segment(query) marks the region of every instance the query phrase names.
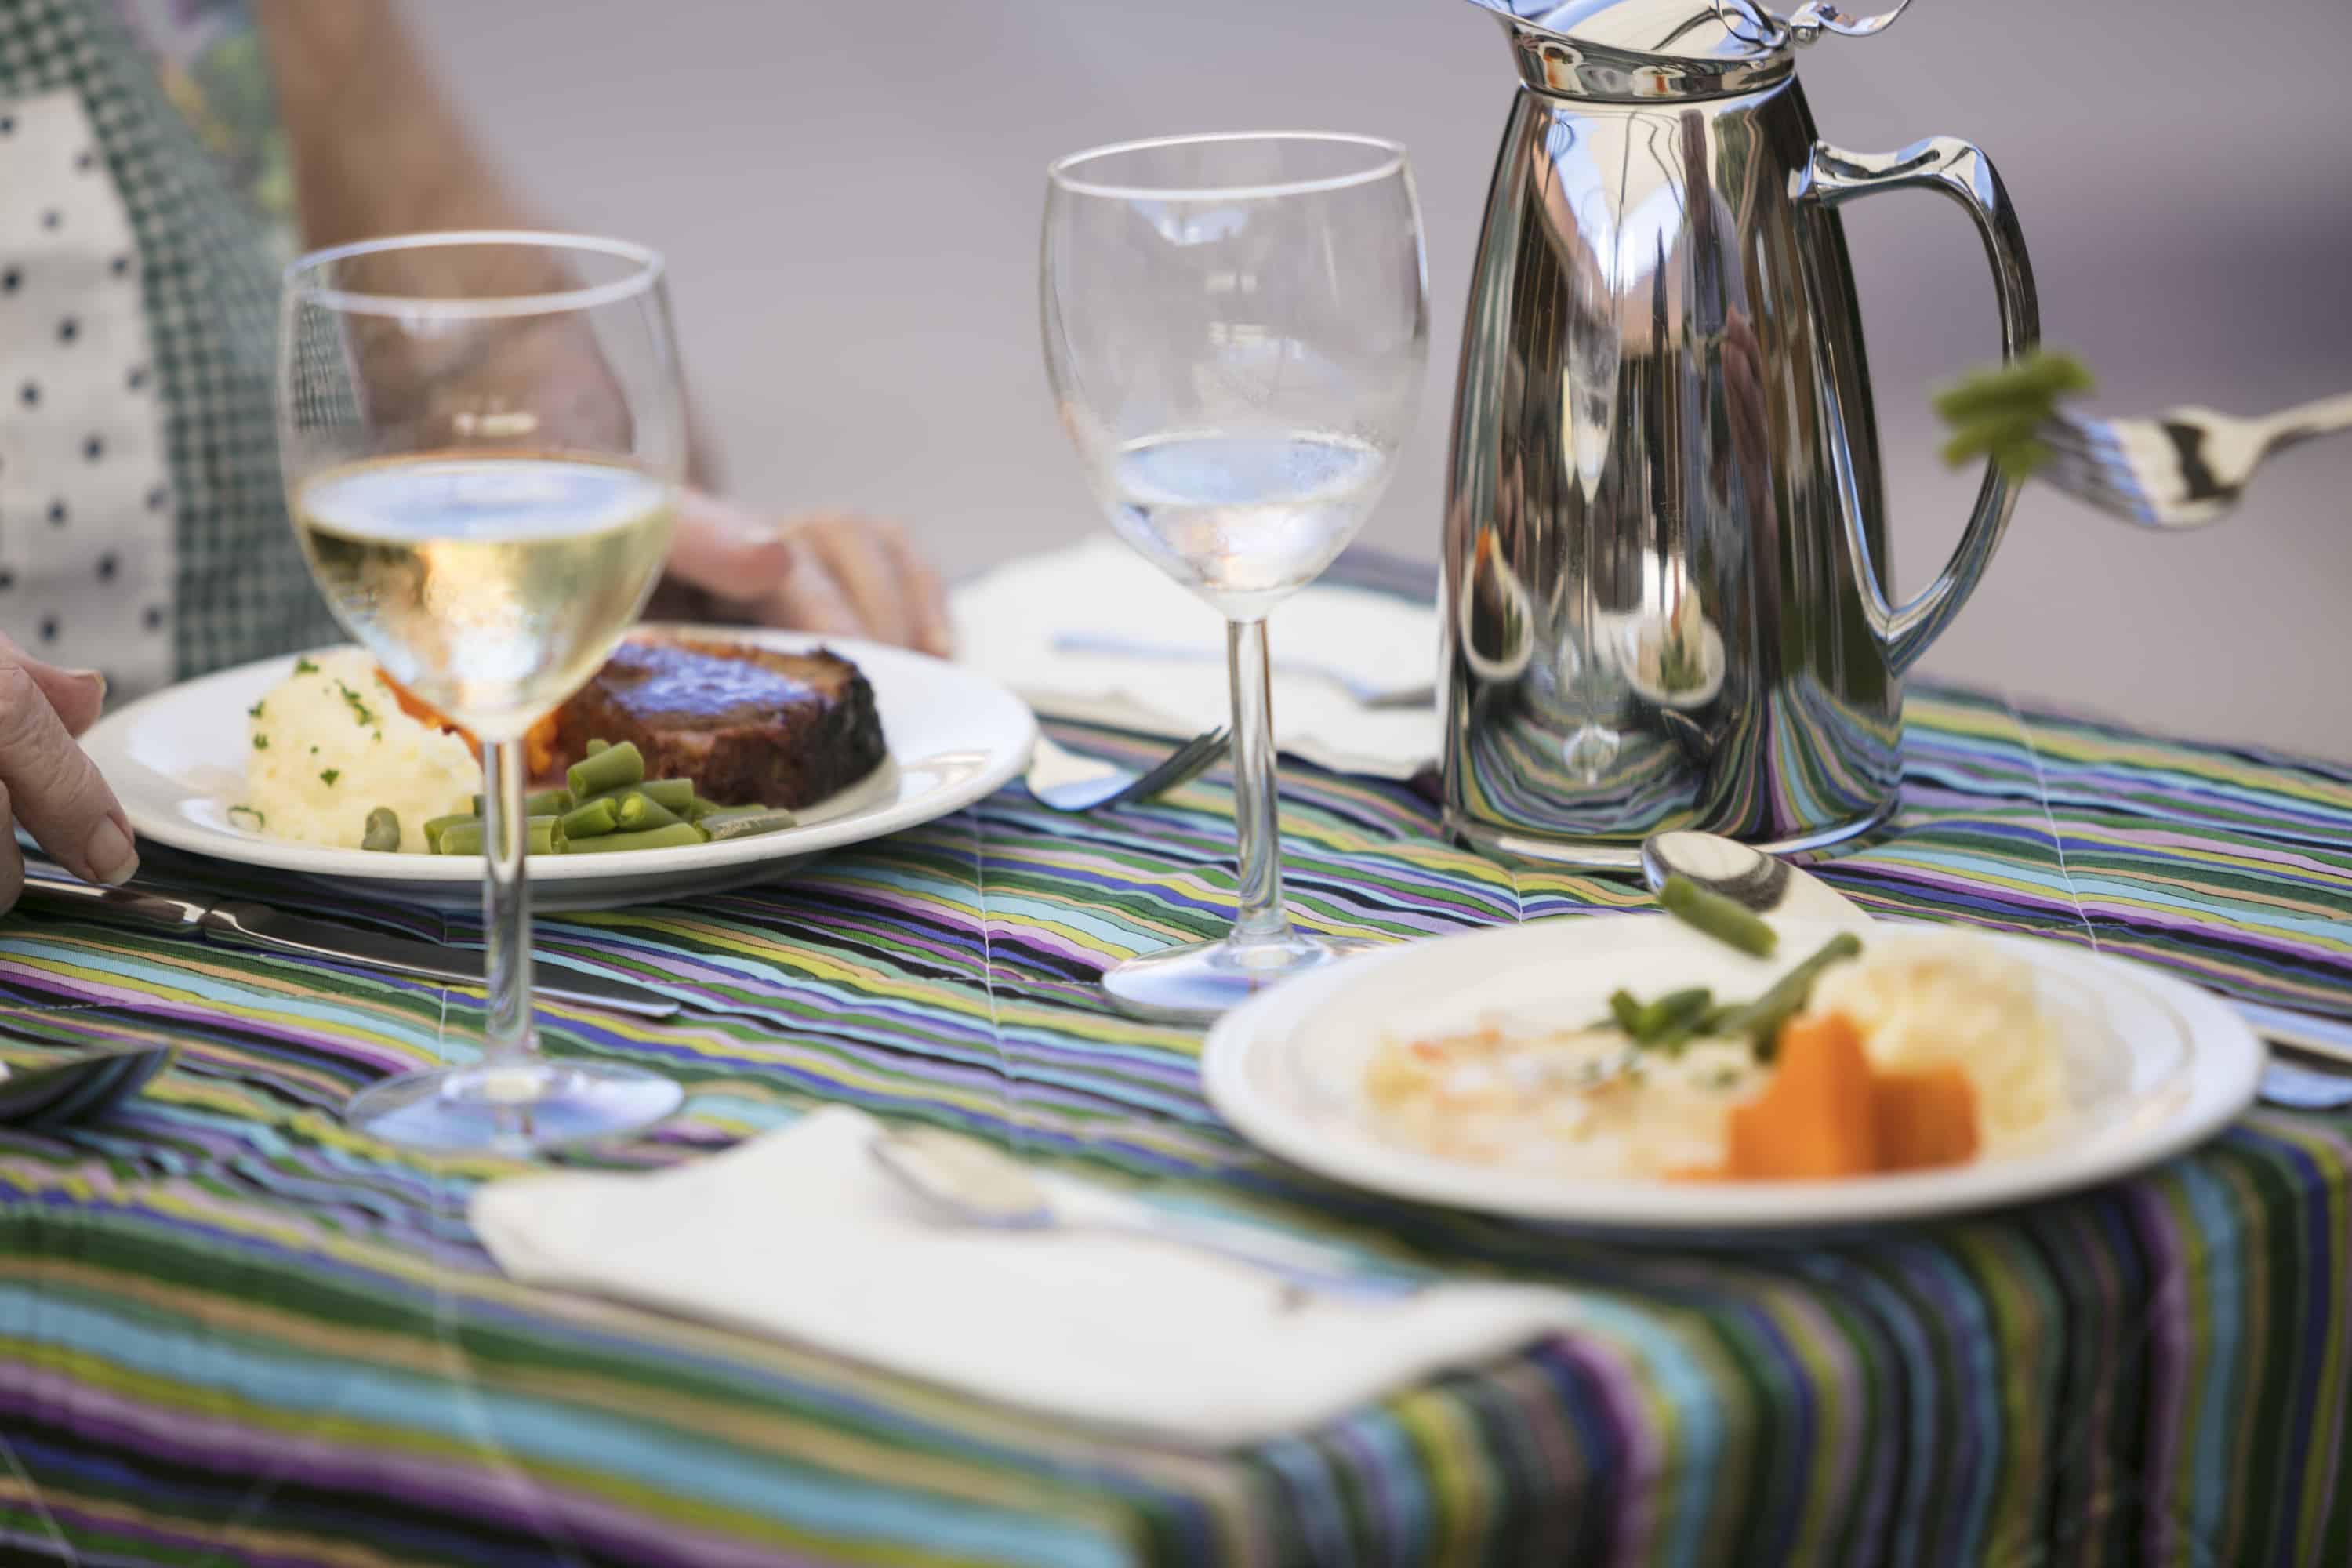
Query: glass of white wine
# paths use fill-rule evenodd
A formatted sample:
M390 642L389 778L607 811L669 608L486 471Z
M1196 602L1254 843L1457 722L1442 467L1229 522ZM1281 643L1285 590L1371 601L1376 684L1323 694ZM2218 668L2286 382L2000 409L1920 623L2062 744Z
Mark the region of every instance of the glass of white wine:
M1418 204L1404 149L1388 141L1337 134L1244 133L1165 139L1080 152L1051 165L1044 231L1041 309L1046 360L1064 423L1115 531L1226 618L1239 863L1237 921L1223 938L1130 958L1103 977L1109 996L1136 1014L1191 1020L1215 1016L1270 983L1329 962L1357 944L1297 931L1286 916L1281 886L1265 617L1279 602L1317 577L1353 538L1381 494L1418 405L1428 345L1425 271ZM1314 649L1317 659L1344 661L1349 649Z
M630 1065L542 1057L533 1030L523 734L599 669L655 586L665 561L688 447L683 402L660 257L640 246L593 238L510 232L408 236L341 247L302 258L287 270L278 367L280 446L289 510L316 581L337 618L390 676L477 736L484 761L484 919L489 1003L480 1058L392 1079L354 1097L351 1124L395 1142L439 1149L516 1150L626 1131L667 1116L683 1098L674 1080Z

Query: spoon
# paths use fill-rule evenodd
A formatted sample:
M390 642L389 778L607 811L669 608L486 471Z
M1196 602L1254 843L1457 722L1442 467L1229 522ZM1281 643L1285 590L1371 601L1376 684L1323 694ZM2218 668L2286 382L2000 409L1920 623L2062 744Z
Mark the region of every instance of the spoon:
M0 1065L0 1126L54 1127L96 1119L122 1100L137 1092L173 1058L177 1047L166 1044L116 1047L79 1056L62 1062L12 1069Z
M1244 1224L1166 1211L1105 1190L1071 1183L1045 1184L1021 1163L986 1143L937 1129L908 1128L877 1133L868 1148L879 1164L946 1218L974 1227L1032 1232L1081 1229L1139 1236L1192 1247L1260 1269L1307 1292L1397 1300L1420 1290L1422 1281L1367 1272L1347 1253Z
M1870 914L1811 872L1726 837L1697 832L1679 831L1652 836L1640 851L1644 880L1654 892L1677 872L1701 888L1734 900L1759 915L1779 914L1854 928L1872 924ZM2352 1077L2274 1060L2266 1067L2260 1089L2263 1100L2295 1109L2319 1110L2352 1105ZM2299 1026L2296 1016L2265 1007L2259 1018L2241 1010L2249 1025L2271 1046L2336 1063L2347 1063L2344 1047L2328 1038L2327 1026L2315 1019Z

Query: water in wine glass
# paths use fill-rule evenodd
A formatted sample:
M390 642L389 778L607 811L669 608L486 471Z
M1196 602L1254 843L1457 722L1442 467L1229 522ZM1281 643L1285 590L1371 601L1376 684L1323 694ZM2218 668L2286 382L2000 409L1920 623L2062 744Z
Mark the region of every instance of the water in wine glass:
M1118 447L1108 488L1116 499L1112 520L1118 532L1161 568L1232 619L1255 619L1320 574L1351 540L1388 478L1389 453L1352 437L1319 432L1259 435L1190 432L1147 437Z
M320 586L344 623L398 680L487 738L510 738L572 693L592 675L641 607L666 554L677 493L669 483L625 465L545 456L423 456L366 463L320 473L302 484L293 504L297 527Z

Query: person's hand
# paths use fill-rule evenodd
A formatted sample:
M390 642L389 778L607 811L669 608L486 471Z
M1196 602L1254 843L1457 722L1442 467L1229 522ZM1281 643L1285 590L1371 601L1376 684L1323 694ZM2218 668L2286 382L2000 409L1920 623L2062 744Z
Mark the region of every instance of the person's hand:
M889 521L838 514L820 514L778 521L755 516L699 491L688 490L681 500L668 564L671 576L713 595L727 606L761 624L883 640L945 657L952 650L941 582L902 528Z
M84 880L119 885L135 873L139 863L128 821L108 785L74 739L100 716L105 684L96 672L63 670L29 657L0 633L0 910L13 906L22 887L25 865L13 831L20 822L52 857Z

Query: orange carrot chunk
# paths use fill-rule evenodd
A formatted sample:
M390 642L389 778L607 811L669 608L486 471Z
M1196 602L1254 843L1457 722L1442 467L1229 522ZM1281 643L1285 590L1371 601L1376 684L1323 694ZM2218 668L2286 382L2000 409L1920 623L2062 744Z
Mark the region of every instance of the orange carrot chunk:
M1921 1169L1961 1163L1973 1157L1978 1149L1978 1126L1972 1088L1962 1070L1949 1066L1930 1070L1877 1075L1874 1081L1874 1103L1883 1169L1894 1170Z
M1842 1014L1790 1020L1779 1034L1776 1073L1761 1095L1729 1112L1726 1174L1732 1179L1831 1179L1869 1173L1879 1168L1879 1142L1871 1070L1856 1030Z

